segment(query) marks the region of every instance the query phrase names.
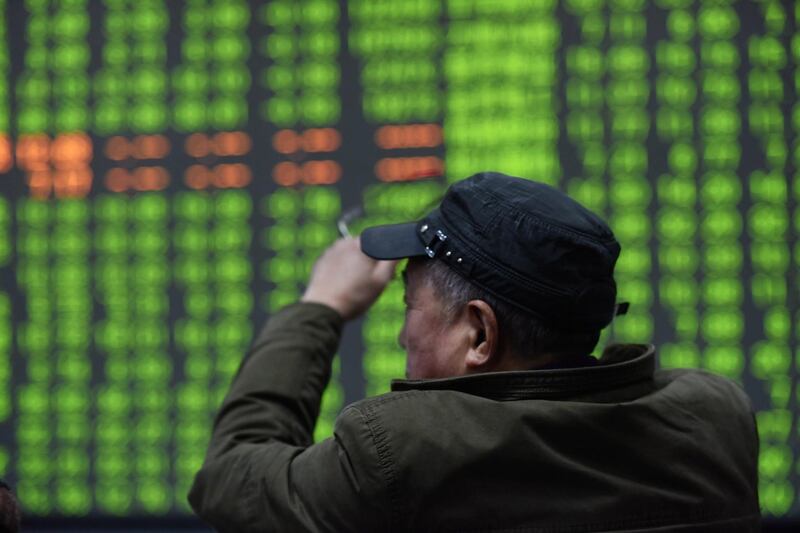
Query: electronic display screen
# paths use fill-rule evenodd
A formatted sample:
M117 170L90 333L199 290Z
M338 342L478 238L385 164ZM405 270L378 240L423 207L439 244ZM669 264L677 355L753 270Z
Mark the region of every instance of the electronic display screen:
M800 3L772 0L253 0L0 0L0 474L14 485L28 517L188 517L186 493L202 461L214 414L252 338L270 314L299 298L316 257L338 237L337 221L345 214L353 231L370 224L414 220L436 203L449 183L487 169L554 184L606 218L623 246L616 271L619 298L632 304L600 340L657 344L662 367L701 367L741 382L756 408L761 441L760 500L765 517L798 517L798 365L800 361L800 136ZM329 437L335 416L346 403L388 391L390 379L404 376L405 359L396 339L403 319L402 283L398 278L363 319L346 329L315 437Z

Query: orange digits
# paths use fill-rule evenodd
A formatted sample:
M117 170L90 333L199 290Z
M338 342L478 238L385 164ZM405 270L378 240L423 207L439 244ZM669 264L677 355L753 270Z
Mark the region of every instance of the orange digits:
M54 175L54 191L56 196L60 198L67 197L85 197L88 193L91 187L92 179L92 170L88 168L77 168L57 171Z
M341 137L338 131L332 128L313 128L305 131L302 135L303 150L307 152L329 152L337 150L341 143Z
M130 178L130 174L126 169L120 168L113 168L106 173L104 180L106 188L113 192L122 192L127 191L131 180Z
M152 167L141 167L134 170L133 175L133 189L140 191L152 191L165 189L169 182L169 176L166 170L162 167L158 166Z
M191 189L204 189L209 187L224 188L236 188L248 186L252 179L252 174L249 166L239 163L222 163L210 168L201 164L193 164L184 172L184 182ZM185 143L186 152L191 156L198 159L213 155L222 157L233 156L241 156L249 153L252 147L252 142L250 137L246 132L238 131L218 132L211 137L201 133L195 133L189 136Z
M42 134L20 135L16 148L16 159L20 168L28 172L49 170L50 140L46 135Z
M202 133L193 133L185 140L185 148L187 153L194 158L201 158L207 156L211 150L211 144L207 136Z
M72 169L82 167L88 165L92 157L92 144L90 138L84 133L59 134L50 145L50 157L57 169Z
M238 188L247 186L250 182L252 178L251 172L248 166L238 163L233 164L220 164L213 168L213 185L220 188Z
M303 164L302 171L303 182L309 185L324 185L336 183L340 179L341 173L341 168L337 162L330 160L322 160L320 161L309 161Z
M238 156L243 155L249 152L252 144L249 136L245 132L235 131L233 132L221 132L216 134L212 141L212 148L215 154L221 156Z
M32 197L38 199L43 199L48 197L51 191L53 183L51 171L47 170L34 170L29 173L27 177L27 181L30 191Z
M277 152L288 155L300 152L311 153L333 152L341 146L341 135L335 128L310 128L300 133L290 129L280 130L273 135L273 147ZM330 160L311 160L300 164L289 161L278 163L273 170L273 177L276 183L283 186L292 186L301 183L312 185L330 184L335 183L341 178L341 168L338 162Z
M11 141L7 135L0 135L0 173L8 172L11 169L13 161Z
M276 183L283 186L290 186L298 184L302 178L301 168L296 163L290 162L281 162L276 165L273 170L273 177Z
M276 151L283 154L290 154L299 151L301 144L301 138L294 130L284 129L285 130L280 130L273 135L273 146Z
M120 161L126 159L130 156L130 149L128 140L121 136L111 136L106 142L105 149L105 153L108 158L115 161Z
M337 130L333 128L311 128L300 133L287 129L280 130L273 135L273 146L276 151L283 154L289 154L301 151L312 153L319 152L331 152L337 150L341 144L341 136Z
M405 181L412 181L443 174L443 163L440 158L433 156L426 156L424 157L384 158L379 160L375 166L375 172L378 178L382 181L390 182Z
M133 140L133 149L132 154L135 159L160 159L165 157L169 152L171 147L168 139L162 135L138 135Z
M21 136L16 147L17 164L27 174L26 179L32 196L36 198L48 198L52 192L58 197L85 197L91 188L93 176L90 166L93 154L92 140L84 133L70 133L58 135L51 141L48 136L42 134L26 135Z
M209 186L211 179L211 174L209 169L203 165L196 164L187 168L184 177L184 181L189 188L196 189L203 189Z
M380 127L375 134L375 139L376 145L383 149L422 148L429 148L441 145L443 140L442 129L439 124L412 124L410 125L388 125Z

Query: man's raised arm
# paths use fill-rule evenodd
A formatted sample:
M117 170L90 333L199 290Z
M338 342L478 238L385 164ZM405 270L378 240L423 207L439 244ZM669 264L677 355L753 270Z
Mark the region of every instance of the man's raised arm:
M395 263L374 261L361 253L357 239L341 239L329 248L316 264L308 288L301 301L282 310L270 319L241 364L216 419L205 462L190 491L189 500L197 514L221 531L359 530L380 520L383 513L379 505L381 488L368 473L377 460L369 431L357 410L347 410L337 420L334 438L312 445L312 436L320 406L321 396L330 377L332 357L336 351L344 322L361 314L375 301L394 273ZM351 454L357 454L357 461L351 461Z

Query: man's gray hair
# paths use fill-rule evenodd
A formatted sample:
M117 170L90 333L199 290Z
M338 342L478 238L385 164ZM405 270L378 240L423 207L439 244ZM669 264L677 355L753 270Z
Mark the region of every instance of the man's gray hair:
M448 320L453 320L470 300L483 300L494 310L500 332L500 351L507 350L522 358L535 358L539 356L549 355L556 358L590 354L597 344L601 331L583 333L557 329L543 323L534 317L499 299L473 284L439 260L421 259L410 259L422 265L423 280L432 287L441 301Z

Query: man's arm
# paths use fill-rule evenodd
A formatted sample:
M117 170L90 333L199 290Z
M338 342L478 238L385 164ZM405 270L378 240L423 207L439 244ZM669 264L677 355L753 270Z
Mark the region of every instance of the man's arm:
M216 419L206 459L189 494L189 501L198 514L221 531L365 530L378 523L384 515L381 508L381 481L375 477L377 459L369 430L356 410L346 410L337 420L334 438L312 446L312 436L322 393L330 377L331 360L337 348L344 320L358 315L371 305L391 278L395 265L376 262L361 254L357 239L340 240L324 254L317 264L303 302L290 306L272 317L245 358Z
M321 396L330 378L332 357L337 349L343 324L341 317L333 310L320 304L298 303L285 308L271 318L261 332L244 359L216 417L213 434L207 454L208 458L219 457L242 443L262 443L274 440L297 446L308 446L312 444L313 431L319 411Z

